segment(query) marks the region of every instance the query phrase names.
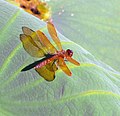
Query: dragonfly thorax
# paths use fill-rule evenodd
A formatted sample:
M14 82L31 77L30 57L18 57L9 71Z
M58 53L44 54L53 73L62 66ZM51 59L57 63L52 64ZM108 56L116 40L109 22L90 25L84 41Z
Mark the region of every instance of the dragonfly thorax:
M66 53L66 51L64 50L60 51L57 51L57 55L61 57L64 57Z
M57 55L61 57L72 57L73 55L73 51L69 49L68 48L65 52L65 50L59 51L57 51Z

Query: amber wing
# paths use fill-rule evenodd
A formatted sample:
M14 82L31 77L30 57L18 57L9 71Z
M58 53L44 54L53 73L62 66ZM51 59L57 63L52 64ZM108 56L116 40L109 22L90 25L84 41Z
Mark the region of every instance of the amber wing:
M57 65L61 68L63 72L69 76L73 75L72 74L68 67L67 66L63 58L61 57L60 56L57 62Z
M49 81L53 81L55 78L55 71L58 69L54 61L52 61L52 62L40 68L35 69L38 73L38 74L44 78L45 80Z
M47 26L49 33L51 36L53 40L56 44L59 50L62 50L62 46L60 41L57 35L57 34L56 30L54 26L51 22L47 22Z
M23 34L20 34L20 39L23 45L23 46L27 53L29 53L31 56L40 58L45 56L45 54L49 54L48 53L45 46L40 42L40 40L37 35L36 32L35 32L27 27L23 27L22 30L23 30Z

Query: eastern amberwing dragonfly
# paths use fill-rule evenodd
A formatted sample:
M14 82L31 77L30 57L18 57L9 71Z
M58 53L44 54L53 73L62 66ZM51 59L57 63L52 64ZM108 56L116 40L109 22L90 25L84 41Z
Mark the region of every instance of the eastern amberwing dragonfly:
M57 35L56 29L55 28L53 24L49 22L47 22L47 28L50 35L53 40L57 46L59 50L58 50L51 44L49 40L45 35L44 33L39 30L37 31L36 32L27 27L22 27L23 33L24 34L20 34L20 39L22 42L23 46L27 53L34 57L41 58L43 57L43 59L38 60L22 69L21 71L25 71L29 70L33 68L38 72L40 76L42 76L45 80L50 81L54 80L55 76L55 73L58 69L59 66L65 74L66 73L69 76L73 75L67 66L65 62L66 60L74 64L79 66L81 64L72 58L73 54L73 51L69 49L65 50L62 49L61 43Z

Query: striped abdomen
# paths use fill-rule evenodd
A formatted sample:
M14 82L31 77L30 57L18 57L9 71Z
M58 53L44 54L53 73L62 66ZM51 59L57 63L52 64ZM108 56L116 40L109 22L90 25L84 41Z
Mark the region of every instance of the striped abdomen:
M53 60L57 59L58 55L54 55L54 56L41 62L33 68L37 69L35 68L40 68L46 65L52 61L55 61Z

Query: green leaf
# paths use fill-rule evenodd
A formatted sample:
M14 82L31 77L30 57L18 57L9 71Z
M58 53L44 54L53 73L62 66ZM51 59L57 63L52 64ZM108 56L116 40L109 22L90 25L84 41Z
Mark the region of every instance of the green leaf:
M120 74L118 73L109 66L98 60L90 53L84 49L79 45L71 41L61 34L59 32L58 35L64 49L71 48L74 52L74 58L80 62L81 66L77 67L67 62L68 66L72 72L71 78L66 75L59 69L56 73L56 79L50 83L46 81L41 77L33 70L25 72L21 72L21 69L28 64L32 62L37 59L32 58L29 54L27 54L22 46L19 36L22 32L22 26L26 26L34 30L42 29L49 38L50 37L47 31L46 24L35 17L25 12L21 9L14 6L4 1L0 1L0 105L1 103L0 112L0 116L50 116L67 116L71 115L78 116L113 116L111 115L119 116L120 112L120 106L119 108L120 100L120 95L119 91L120 85Z
M118 71L120 71L120 33L119 29L120 23L119 25L120 20L119 16L120 2L119 0L114 0L116 1L110 0L96 0L92 1L88 0L50 0L48 3L52 6L53 16L53 20L58 29L62 34L91 52L93 54L104 62L108 64Z

